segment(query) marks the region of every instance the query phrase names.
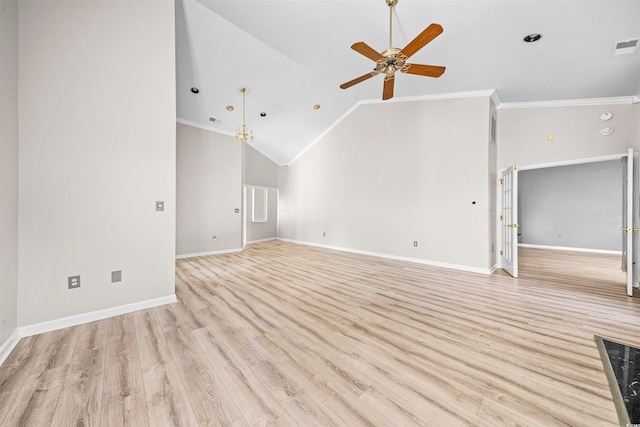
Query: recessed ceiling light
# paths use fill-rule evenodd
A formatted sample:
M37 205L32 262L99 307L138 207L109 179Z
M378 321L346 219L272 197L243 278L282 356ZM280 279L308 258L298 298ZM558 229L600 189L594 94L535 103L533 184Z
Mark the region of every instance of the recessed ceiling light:
M198 94L199 93L199 89L196 87L191 87L190 91L195 94Z
M228 111L234 111L234 106L232 105L226 105L225 108Z
M318 110L322 107L318 104L315 104L313 107L314 110Z
M600 119L604 121L608 121L609 120L613 117L613 113L609 112L605 112L600 115Z
M261 112L260 115L262 117L266 117L267 115L267 113L265 112Z
M523 40L524 42L531 43L535 42L541 39L542 37L542 35L538 33L533 33L524 37Z
M610 127L605 127L607 128L603 128L600 133L604 136L608 136L612 134L614 130L614 129Z

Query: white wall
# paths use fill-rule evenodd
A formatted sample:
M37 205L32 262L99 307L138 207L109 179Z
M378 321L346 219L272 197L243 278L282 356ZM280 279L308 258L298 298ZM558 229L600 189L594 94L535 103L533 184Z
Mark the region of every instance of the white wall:
M280 168L280 237L285 239L465 267L486 271L491 267L490 246L490 211L489 162L490 150L489 143L490 101L488 95L468 98L362 105L290 166ZM413 247L413 241L418 241L418 247Z
M251 146L247 145L245 152L245 174L244 183L248 185L252 185L277 188L278 182L278 172L279 166Z
M20 174L19 195L20 206L18 315L21 326L173 295L175 288L175 86L174 7L173 1L128 1L21 0L19 11L20 82L19 87ZM81 288L67 290L67 277L81 275ZM122 270L122 282L111 284L111 271ZM165 201L165 212L155 212L155 201Z
M178 123L177 144L177 228L176 253L179 256L184 256L242 249L242 146L233 137ZM240 209L237 214L234 209ZM213 235L217 240L213 242Z
M246 207L247 211L246 220L246 240L248 243L270 239L274 239L278 237L278 174L279 166L275 163L249 145L247 145L245 152L245 165L244 182L247 189L247 193ZM251 202L250 191L253 186L268 187L268 221L264 223L253 223L251 220L251 211L252 207Z
M255 242L274 239L278 238L278 189L266 187L267 193L267 221L263 222L252 222L252 215L253 203L251 191L257 186L245 186L246 192L246 201L245 205L246 209L246 239L247 243Z
M638 105L626 104L597 105L513 108L499 108L498 113L498 168L502 169L515 163L521 166L539 165L548 163L581 159L624 153L630 148L640 149L640 129L638 125ZM607 122L600 120L601 112L610 111L615 115ZM614 133L608 136L602 136L599 131L605 127L614 127ZM548 142L548 134L554 134L554 141Z
M18 249L18 86L18 0L1 0L0 7L0 95L0 154L0 349L17 328ZM0 351L0 363L2 360L2 351Z

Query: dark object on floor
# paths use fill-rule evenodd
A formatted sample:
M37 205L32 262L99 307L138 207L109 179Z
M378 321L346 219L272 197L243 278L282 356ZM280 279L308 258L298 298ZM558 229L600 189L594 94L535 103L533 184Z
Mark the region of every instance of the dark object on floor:
M598 336L595 336L611 391L613 395L614 402L621 426L633 425L640 424L640 349L623 344L611 341Z

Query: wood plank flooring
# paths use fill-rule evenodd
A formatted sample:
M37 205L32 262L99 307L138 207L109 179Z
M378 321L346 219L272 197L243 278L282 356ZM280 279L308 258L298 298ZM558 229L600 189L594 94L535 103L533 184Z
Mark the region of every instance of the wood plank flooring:
M499 271L488 276L274 241L250 245L245 252L177 260L177 303L23 339L0 368L0 422L1 426L315 426L456 426L460 425L587 426L618 425L617 417L595 343L594 334L640 347L640 298L627 298L617 257L527 249L521 249L521 277L516 280Z

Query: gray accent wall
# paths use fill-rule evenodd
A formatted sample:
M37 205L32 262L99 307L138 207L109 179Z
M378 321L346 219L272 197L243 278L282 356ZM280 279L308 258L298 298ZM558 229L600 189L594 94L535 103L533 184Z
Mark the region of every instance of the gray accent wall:
M18 254L18 151L19 145L18 134L18 0L2 0L0 4L0 166L0 347L17 330Z
M622 201L622 160L606 161L519 171L519 178L519 242L526 244L599 250L621 251Z

